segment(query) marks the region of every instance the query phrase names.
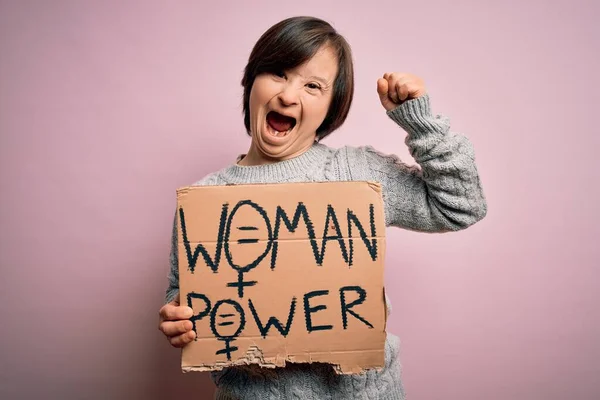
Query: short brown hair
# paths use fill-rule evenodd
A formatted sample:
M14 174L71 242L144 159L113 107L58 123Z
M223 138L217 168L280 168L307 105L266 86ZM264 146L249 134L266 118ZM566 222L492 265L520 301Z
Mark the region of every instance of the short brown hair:
M307 61L324 45L328 45L336 53L338 64L338 71L335 79L332 98L327 115L317 130L317 138L321 139L340 127L346 119L352 102L354 89L354 80L352 56L350 47L345 39L328 22L312 17L292 17L279 22L267 30L256 43L250 55L241 84L244 88L243 101L244 122L247 131L250 135L250 126L249 103L250 93L256 76L262 73L274 73L295 68Z

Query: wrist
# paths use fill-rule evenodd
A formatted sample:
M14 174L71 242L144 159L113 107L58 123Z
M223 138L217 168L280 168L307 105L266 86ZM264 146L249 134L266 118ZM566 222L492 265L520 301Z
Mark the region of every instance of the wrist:
M395 109L387 112L388 116L408 133L411 138L427 136L434 134L443 134L444 131L443 126L448 121L444 118L440 119L434 116L431 111L429 94L426 94L422 96L405 102L401 104Z
M431 117L431 112L430 99L427 93L422 96L408 100L399 105L395 108L386 112L391 119L398 123L402 121L418 120L424 117Z

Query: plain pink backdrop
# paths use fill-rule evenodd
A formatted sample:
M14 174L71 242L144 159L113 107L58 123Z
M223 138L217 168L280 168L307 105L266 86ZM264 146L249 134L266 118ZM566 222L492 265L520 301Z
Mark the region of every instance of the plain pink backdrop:
M600 104L598 4L591 1L371 1L358 3L317 1L274 2L126 1L2 1L0 5L0 297L0 397L4 399L115 399L210 398L213 388L206 375L179 372L179 351L171 348L157 329L157 315L167 283L169 242L176 190L229 163L249 146L241 115L241 73L253 44L267 27L290 15L313 15L330 20L349 41L354 51L356 74L355 101L346 124L324 143L334 146L370 144L386 152L396 152L412 163L404 144L405 134L386 117L375 90L377 78L386 71L408 71L425 78L435 112L449 116L454 130L466 134L473 142L490 212L484 220L466 231L439 236L389 229L386 280L394 307L388 329L402 338L403 379L410 400L429 399L475 400L600 399L600 296L599 161L598 109Z

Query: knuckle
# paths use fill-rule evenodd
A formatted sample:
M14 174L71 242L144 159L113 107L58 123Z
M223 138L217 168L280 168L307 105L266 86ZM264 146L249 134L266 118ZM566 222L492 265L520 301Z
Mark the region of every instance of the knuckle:
M165 307L164 313L165 319L170 320L172 320L175 316L175 310L174 306L170 305L169 305Z
M185 340L185 335L176 335L170 338L170 340L171 344L175 347L180 348L187 344Z
M168 336L167 333L167 327L165 323L163 321L161 324L160 322L158 329L164 334Z
M194 331L190 331L185 334L188 343L194 341L194 340L196 337L196 335Z
M172 345L179 348L183 347L191 341L191 340L188 334L182 334L174 337L173 337L172 341Z
M183 333L188 331L186 322L188 321L183 320L181 321L180 321L178 325L178 329L180 333Z

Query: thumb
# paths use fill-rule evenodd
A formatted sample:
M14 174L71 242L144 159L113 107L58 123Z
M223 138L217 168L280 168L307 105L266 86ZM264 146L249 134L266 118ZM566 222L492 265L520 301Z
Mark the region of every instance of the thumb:
M386 79L380 78L377 81L377 91L382 102L384 98L387 98L388 92L388 82Z
M389 86L388 80L380 77L377 81L377 90L382 106L387 110L395 109L396 105L388 96Z
M182 306L186 308L181 316L182 319L188 319L192 317L193 315L193 310L191 307L187 306L187 303L183 304L184 305L180 304L180 293L178 292L176 296L173 300L172 302L174 306L178 307Z

